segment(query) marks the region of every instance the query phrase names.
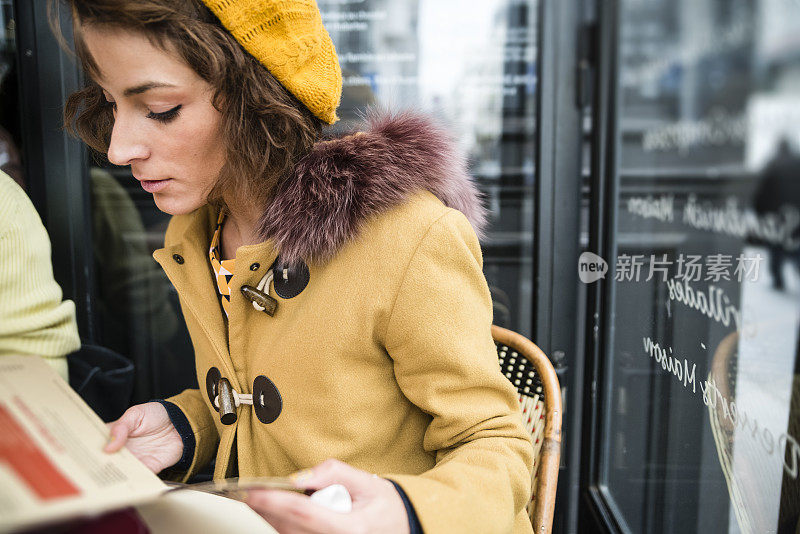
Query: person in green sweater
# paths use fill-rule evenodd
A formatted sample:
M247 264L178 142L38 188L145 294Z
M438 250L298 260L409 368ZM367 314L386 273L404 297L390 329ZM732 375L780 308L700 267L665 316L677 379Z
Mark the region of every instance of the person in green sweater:
M66 355L77 350L81 346L76 324L74 303L68 300L62 300L62 291L53 277L50 240L38 214L27 195L11 177L0 171L0 356L18 354L42 356L65 380L69 377Z

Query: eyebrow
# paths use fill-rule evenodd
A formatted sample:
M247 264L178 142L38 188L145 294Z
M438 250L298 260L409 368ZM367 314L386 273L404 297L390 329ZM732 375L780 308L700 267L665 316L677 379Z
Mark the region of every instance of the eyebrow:
M140 85L132 87L125 89L124 94L126 96L131 96L141 94L149 90L157 88L166 87L176 87L173 85L168 83L158 82L147 82Z

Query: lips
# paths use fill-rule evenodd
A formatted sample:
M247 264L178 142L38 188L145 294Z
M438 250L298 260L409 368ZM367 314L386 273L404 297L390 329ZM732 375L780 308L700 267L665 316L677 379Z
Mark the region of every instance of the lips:
M142 179L144 180L140 180L142 188L149 193L153 194L162 191L169 183L172 179L152 180L146 180Z

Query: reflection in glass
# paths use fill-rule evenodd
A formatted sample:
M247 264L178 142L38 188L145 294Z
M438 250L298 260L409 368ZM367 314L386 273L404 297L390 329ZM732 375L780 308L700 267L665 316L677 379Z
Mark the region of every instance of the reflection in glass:
M336 46L343 72L343 93L338 130L354 127L368 105L392 109L420 109L438 118L458 140L469 157L471 173L479 182L493 215L489 237L483 242L484 270L491 288L496 323L530 335L532 320L532 247L536 65L536 27L537 1L495 0L484 2L465 2L457 0L319 0L323 20Z
M151 199L127 173L120 179L106 169L95 167L90 170L90 194L92 209L92 232L94 243L94 262L96 277L96 298L95 309L98 333L104 346L134 360L136 377L132 402L141 402L174 394L195 384L191 346L179 310L176 294L164 273L152 257L153 251L162 246L167 217L156 209ZM141 212L157 219L146 221Z
M21 137L18 90L18 80L16 60L16 22L14 17L12 1L8 0L0 0L0 169L11 177L24 189L26 185L22 163L20 147Z
M647 533L710 532L797 532L800 509L798 477L800 411L797 386L800 315L800 200L798 196L800 161L800 7L795 2L779 0L741 1L703 0L672 2L625 0L620 8L618 140L619 144L616 249L612 295L614 324L608 346L601 482L626 531Z

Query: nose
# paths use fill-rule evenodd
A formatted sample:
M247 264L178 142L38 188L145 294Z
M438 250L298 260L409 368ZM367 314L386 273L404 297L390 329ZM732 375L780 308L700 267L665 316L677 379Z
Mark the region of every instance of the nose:
M108 159L112 164L122 166L129 165L135 161L145 159L149 156L149 148L143 141L141 133L137 131L136 126L122 117L118 112L113 127L107 155Z

